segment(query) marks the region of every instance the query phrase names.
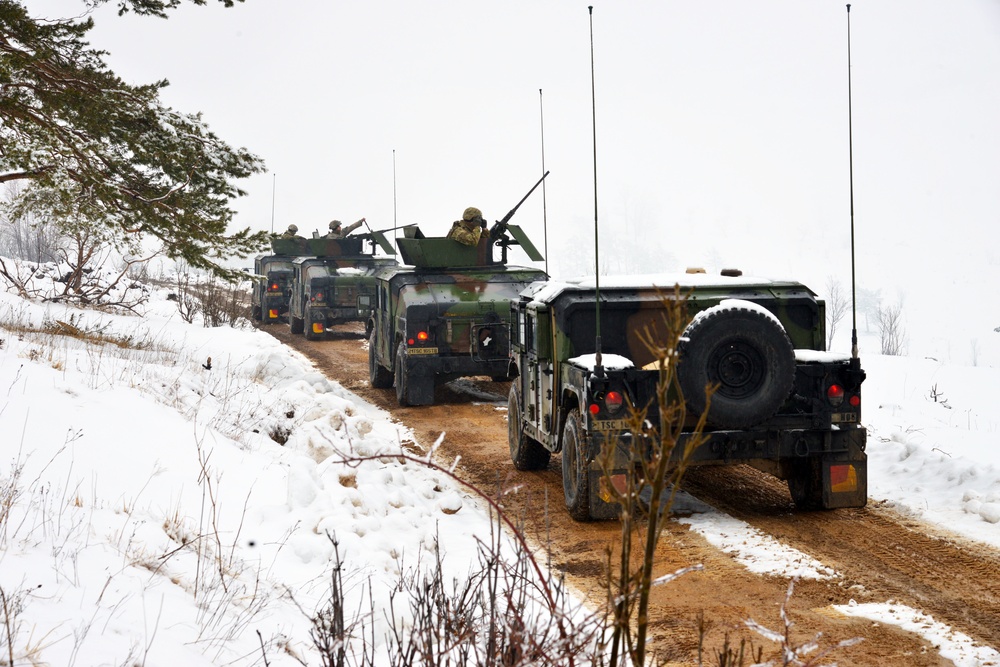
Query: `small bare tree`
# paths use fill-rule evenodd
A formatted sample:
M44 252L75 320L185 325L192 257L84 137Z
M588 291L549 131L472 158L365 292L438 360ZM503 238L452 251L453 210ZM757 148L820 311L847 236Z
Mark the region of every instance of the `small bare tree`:
M876 310L876 325L880 340L881 353L890 356L900 356L905 354L908 341L903 322L902 313L902 300L891 306L879 305Z
M838 327L839 323L847 312L849 303L846 295L839 280L832 276L827 279L826 290L826 313L827 335L826 348L831 350L834 337Z

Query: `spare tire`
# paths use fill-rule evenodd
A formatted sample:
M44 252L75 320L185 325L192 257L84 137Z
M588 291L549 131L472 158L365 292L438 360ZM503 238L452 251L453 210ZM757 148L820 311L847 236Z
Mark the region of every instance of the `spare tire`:
M678 380L689 409L699 415L706 411L705 388L709 385L719 385L708 406L707 422L719 428L744 428L763 422L775 414L791 393L795 375L795 362L793 346L782 324L769 313L754 303L740 300L728 300L697 315L687 328L679 346Z

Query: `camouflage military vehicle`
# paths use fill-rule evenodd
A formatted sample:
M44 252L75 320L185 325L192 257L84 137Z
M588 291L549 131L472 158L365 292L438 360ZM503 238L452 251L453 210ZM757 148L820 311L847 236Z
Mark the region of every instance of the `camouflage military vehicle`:
M322 339L333 325L354 321L365 322L370 318L375 286L373 275L379 269L398 264L393 257L375 257L375 246L380 247L389 254L394 254L394 250L380 231L337 239L281 239L295 242L303 250L312 251L310 255L298 257L292 261L288 317L291 333L304 334L310 340ZM372 246L366 249L365 242Z
M253 319L264 324L270 324L287 319L288 305L290 293L289 283L292 272L292 262L294 255L273 254L255 257L254 270L254 280L251 291L251 310Z
M389 388L395 385L397 400L401 406L433 404L435 386L463 376L487 376L497 380L509 380L509 328L510 302L531 283L546 278L545 272L535 268L507 265L508 246L520 245L534 262L543 258L520 228L507 222L527 196L503 218L483 234L478 247L467 246L448 238L425 238L416 226L404 229L404 236L396 240L406 266L384 269L376 274L377 290L374 312L370 322L369 367L372 387ZM501 258L493 260L493 246L500 247Z
M681 285L692 319L682 339L677 374L689 414L680 446L689 436L698 416L707 409L707 441L693 452L692 465L747 464L785 480L798 508L819 509L865 506L867 493L866 430L861 424L860 387L865 377L858 360L825 351L825 304L803 284L727 276L684 275L650 280L600 284L601 356L615 361L595 368L595 284L540 282L529 286L511 306L512 359L517 371L509 395L509 445L514 466L519 470L545 469L552 452L561 452L565 504L571 516L579 520L615 517L617 509L601 484L616 483L643 454L644 446L627 431L628 405L651 406L647 419L658 427L655 393L659 372L649 365L656 360L637 335L644 330L665 334L663 297L673 298L673 284ZM614 448L613 479L607 480L595 458L608 438ZM719 384L706 409L705 385Z

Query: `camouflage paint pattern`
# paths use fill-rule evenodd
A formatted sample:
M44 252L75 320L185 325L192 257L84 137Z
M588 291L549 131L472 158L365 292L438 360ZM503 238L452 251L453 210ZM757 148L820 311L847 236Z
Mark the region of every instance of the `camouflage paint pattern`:
M403 259L414 265L384 269L376 274L378 289L375 309L369 327L372 331L371 363L394 374L401 403L415 405L432 403L434 386L462 376L485 376L506 380L509 373L509 328L510 304L531 282L545 279L545 273L538 269L506 265L505 260L496 261L490 256L487 236L476 249L442 237L424 238L417 229L409 229L405 238L397 239Z
M322 339L329 327L351 321L365 322L371 317L375 291L374 273L385 267L397 265L395 259L369 256L343 257L297 257L292 263L291 296L289 302L289 320L293 333L304 333L308 339Z
M626 395L628 404L653 407L646 414L651 425L658 426L655 394L659 371L642 368L656 359L639 338L640 331L665 334L663 298L673 298L673 282L681 284L691 316L731 299L746 300L768 311L783 326L795 350L825 351L825 304L801 283L742 278L677 276L674 282L663 277L644 283L637 278L608 284L602 278L600 306L602 354L623 356L633 363L630 369L605 369L604 377L597 377L593 368L574 360L595 352L597 331L594 284L548 282L531 284L512 306L512 359L519 375L514 381L520 408L522 432L547 450L560 452L565 425L574 409L583 416L585 460L589 462L591 517L599 518L615 511L599 499L602 472L594 459L606 441L614 446L617 470L624 472L646 449L627 432L625 412L611 413L602 400L609 390ZM861 426L860 389L864 371L852 371L843 355L802 354L796 363L793 390L774 415L746 429L709 427L711 438L694 453L694 465L748 463L796 484L800 477L811 475L814 481L807 501L817 501L823 507L864 506L866 499L865 429ZM826 394L831 384L837 384L859 400L831 406ZM839 491L829 478L849 467L855 483L849 491ZM695 415L690 415L686 427L693 426ZM683 355L677 372L683 372Z

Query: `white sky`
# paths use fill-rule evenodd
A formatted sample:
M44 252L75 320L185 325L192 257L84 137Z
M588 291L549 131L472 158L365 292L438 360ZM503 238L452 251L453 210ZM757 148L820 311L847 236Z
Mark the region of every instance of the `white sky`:
M167 103L186 111L199 111L217 134L264 157L270 171L245 182L249 195L237 203L239 225L268 230L292 223L307 231L323 228L329 220L366 218L375 229L416 222L430 235L442 234L467 205L478 206L491 221L502 217L541 174L540 96L544 90L546 196L551 273L578 272L580 259L593 245L594 190L588 2L517 0L498 5L479 2L249 2L228 10L213 0L207 8L187 4L164 19L115 16L113 3L98 10L91 43L110 52L109 63L125 79L136 83L168 78ZM845 3L796 1L667 3L651 0L595 4L594 16L599 214L604 248L617 239L616 252L658 251L684 266L739 267L749 274L800 279L822 293L830 275L850 286L850 202L848 146L847 15ZM914 353L941 356L940 342L957 327L971 344L1000 324L996 312L980 313L982 284L999 281L1000 156L1000 4L990 0L937 3L925 0L860 1L851 8L855 217L858 285L906 305ZM543 248L541 188L514 217ZM85 6L80 0L29 0L31 12L73 15ZM956 362L970 355L951 349Z

